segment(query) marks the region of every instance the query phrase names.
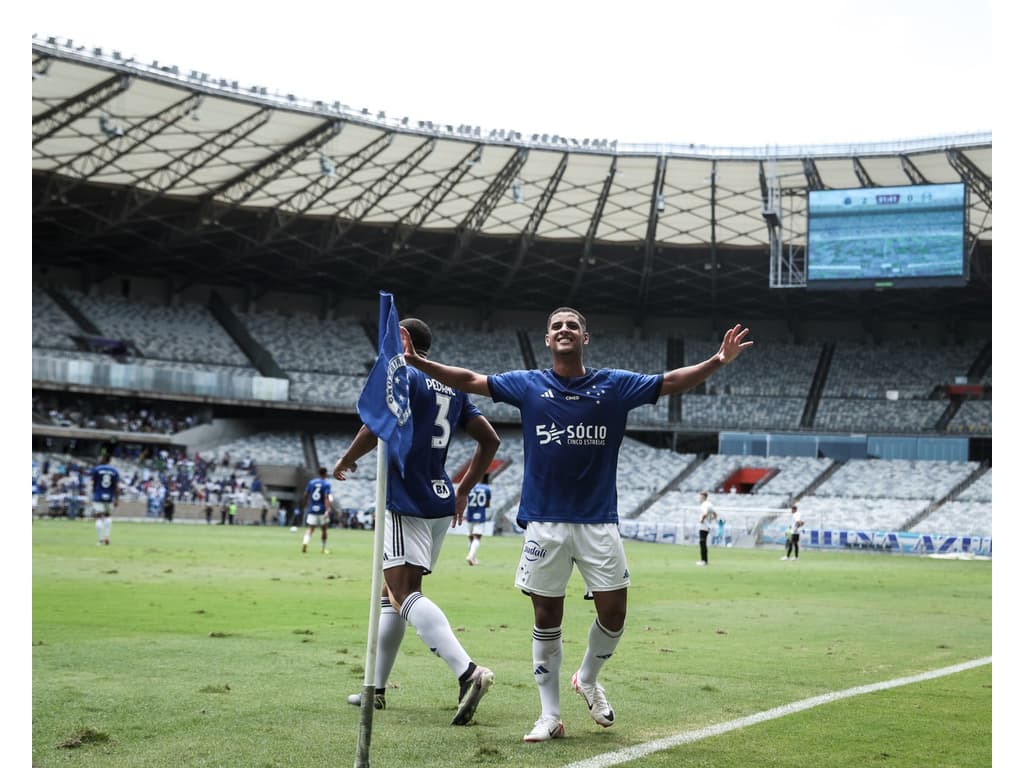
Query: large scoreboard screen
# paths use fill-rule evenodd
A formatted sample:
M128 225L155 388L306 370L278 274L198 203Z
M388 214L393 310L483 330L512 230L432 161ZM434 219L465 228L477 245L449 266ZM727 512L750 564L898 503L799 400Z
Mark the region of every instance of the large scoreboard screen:
M878 289L966 285L969 275L966 248L966 192L964 183L809 191L807 210L807 289Z

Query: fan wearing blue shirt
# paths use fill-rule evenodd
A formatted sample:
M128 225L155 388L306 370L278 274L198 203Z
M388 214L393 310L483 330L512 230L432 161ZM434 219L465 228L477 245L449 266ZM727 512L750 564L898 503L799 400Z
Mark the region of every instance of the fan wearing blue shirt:
M541 715L523 741L535 743L565 736L560 714L559 675L562 656L562 624L566 587L574 566L578 567L597 610L582 662L572 677L572 685L586 703L592 720L604 727L612 726L616 717L597 676L618 645L625 625L629 571L618 527L616 481L618 454L630 409L694 388L754 343L744 340L750 330L737 325L726 331L718 353L703 362L655 375L615 369L588 369L583 362L583 349L589 342L586 319L578 310L563 306L549 314L544 340L553 357L550 370L519 370L489 376L463 368L444 365L406 351L407 362L433 378L456 389L516 406L521 412L524 443L524 476L517 522L526 529L515 585L532 599L534 614L532 670L540 693Z

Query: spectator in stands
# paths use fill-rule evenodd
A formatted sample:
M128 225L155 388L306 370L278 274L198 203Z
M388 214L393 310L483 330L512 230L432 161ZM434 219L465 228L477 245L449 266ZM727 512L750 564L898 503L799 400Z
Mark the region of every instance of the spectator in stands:
M486 522L489 515L488 510L491 500L491 489L489 483L489 474L485 474L481 482L475 485L469 495L466 510L466 519L468 527L469 550L465 560L469 565L474 566L478 564L476 556L480 546Z
M329 519L329 513L333 500L331 492L331 485L327 477L327 468L322 466L318 470L318 477L310 480L307 485L304 494L302 504L306 511L306 517L305 522L307 527L303 538L301 552L306 553L311 538L316 528L321 527L321 554L329 554L327 546Z
M93 513L96 519L97 543L101 545L109 545L111 540L112 519L111 517L112 509L118 507L119 493L120 472L110 463L110 455L108 451L104 451L101 455L99 464L93 467L91 472L92 484L92 501Z
M712 525L714 525L717 519L717 513L709 500L707 491L701 491L699 494L699 518L698 522L699 534L699 542L700 560L695 563L699 566L707 566L708 562L708 538Z
M374 708L385 709L385 686L398 654L407 623L412 625L423 642L450 667L459 684L458 707L450 724L465 725L471 721L481 699L493 682L493 671L474 662L458 640L441 608L422 592L422 579L435 568L448 530L462 521L471 489L481 480L501 443L493 427L464 393L440 385L416 369L408 370L409 404L413 433L403 476L395 462L389 462L386 507L384 515L384 579L374 680ZM460 428L478 443L470 463L457 488L453 488L445 467L450 439ZM363 425L334 467L333 476L344 482L347 474L356 470L356 462L376 446L375 434ZM401 322L403 346L407 354L415 350L418 360L429 351L433 338L428 324L417 318L408 318ZM361 695L355 694L348 699L351 704L361 704Z
M799 558L799 549L800 529L804 526L804 522L801 517L797 505L793 504L791 507L791 515L786 532L786 555L781 558L783 560L795 560Z
M523 741L537 742L565 736L560 714L559 672L562 658L562 625L566 587L574 566L579 567L587 590L593 594L597 616L590 629L588 643L580 666L572 678L573 687L585 700L593 720L605 728L614 724L614 713L597 678L605 662L613 655L624 630L629 582L628 567L618 528L616 485L617 461L629 411L642 405L655 403L659 397L691 390L754 343L744 340L750 330L737 325L726 331L718 352L703 362L653 376L621 370L586 368L582 352L590 340L585 317L575 309L561 306L548 316L544 340L552 355L551 369L512 371L491 376L430 361L413 351L405 353L407 361L433 378L453 388L515 406L521 411L524 442L524 479L517 523L526 530L515 586L530 596L534 613L532 670L540 693L541 715Z

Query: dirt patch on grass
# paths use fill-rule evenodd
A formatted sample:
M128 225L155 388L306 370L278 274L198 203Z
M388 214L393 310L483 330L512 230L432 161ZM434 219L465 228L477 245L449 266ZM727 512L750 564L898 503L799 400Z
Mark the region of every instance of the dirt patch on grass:
M91 744L108 742L111 738L108 734L89 728L82 728L72 736L56 744L57 748L66 749L72 749L77 748Z

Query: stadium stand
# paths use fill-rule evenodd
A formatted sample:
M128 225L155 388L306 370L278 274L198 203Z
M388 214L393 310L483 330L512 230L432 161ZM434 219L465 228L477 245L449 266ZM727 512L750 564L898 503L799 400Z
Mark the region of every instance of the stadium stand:
M437 334L431 357L484 372L548 366L541 330L547 311L569 302L587 313L593 331L586 364L654 372L704 360L716 351L724 325L739 321L752 328L756 347L692 392L631 411L618 479L621 518L633 525L680 520L685 541L697 490L707 488L735 526L731 540L752 540L796 497L809 524L875 528L991 530L992 308L991 133L826 147L726 148L675 145L553 145L508 131L470 138L421 123L419 129L336 105L248 93L211 81L200 85L167 69L48 39L33 39L33 63L49 73L33 79L33 457L65 467L50 484L74 498L71 465L92 459L100 444L118 443L131 494L141 499L159 481L184 500L251 492L263 466L291 468L295 477L333 456L357 428L355 405L375 353L376 292L385 285L405 312L429 319ZM778 263L805 246L808 192L906 183L964 183L968 281L958 287L816 291L779 273L806 277L805 263ZM522 469L518 409L477 397L477 403L504 432L500 455L510 462L493 479L495 508L514 515ZM175 104L213 97L227 124L244 125L246 151L211 153L230 133L211 134L210 124L173 117ZM123 140L96 129L112 91L92 100L90 86L118 82L117 107L151 132ZM717 452L730 431L772 436L800 456L737 456ZM346 503L362 509L372 503L372 486L363 475L345 484ZM724 485L737 470L771 470L753 486L730 494ZM336 175L328 180L318 160L328 138ZM383 151L396 140L421 147L413 154ZM454 440L450 465L464 463L466 447ZM124 409L90 402L94 398L124 398ZM145 419L133 401L151 396ZM457 162L476 150L470 173ZM48 402L58 392L83 401ZM793 208L772 208L773 192ZM184 157L218 159L192 165ZM417 184L401 183L416 168Z

